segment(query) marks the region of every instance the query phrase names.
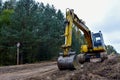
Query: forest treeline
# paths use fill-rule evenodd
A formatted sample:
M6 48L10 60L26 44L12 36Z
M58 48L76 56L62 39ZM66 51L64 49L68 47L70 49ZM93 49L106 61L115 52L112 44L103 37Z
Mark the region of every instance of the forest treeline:
M20 64L27 63L40 62L38 61L49 60L55 58L59 55L58 54L61 50L60 46L63 44L64 44L64 37L62 37L60 36L64 34L64 30L65 26L64 24L65 18L61 10L57 10L53 5L46 4L45 6L42 2L40 3L33 0L10 0L3 2L0 0L0 66L7 65L15 65L16 63L16 57L17 43L20 43L20 49L19 47L20 52L20 56L19 61L20 59ZM74 46L73 44L73 49L79 50L79 46L84 43L84 39L80 31L75 31L77 30L73 29L73 43L75 42ZM111 53L111 51L115 53L117 53L113 46L109 45L107 46L106 46L109 53Z

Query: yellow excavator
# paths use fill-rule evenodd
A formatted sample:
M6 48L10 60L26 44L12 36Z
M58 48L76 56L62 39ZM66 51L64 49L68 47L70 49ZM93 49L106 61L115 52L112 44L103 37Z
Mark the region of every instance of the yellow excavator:
M101 31L97 32L99 33L94 33L90 31L90 30L81 19L80 20L76 14L75 14L73 9L66 9L66 18L65 25L66 23L65 30L65 34L64 32L65 39L65 43L66 44L62 45L63 52L58 54L60 55L59 56L57 62L58 67L60 70L67 69L75 69L79 67L80 63L83 63L87 61L89 62L90 60L94 58L98 58L102 61L107 58L105 46L103 38ZM72 31L73 25L74 25L84 33L85 40L87 44L85 44L80 47L80 54L77 55L76 52L72 51L71 52L72 40Z

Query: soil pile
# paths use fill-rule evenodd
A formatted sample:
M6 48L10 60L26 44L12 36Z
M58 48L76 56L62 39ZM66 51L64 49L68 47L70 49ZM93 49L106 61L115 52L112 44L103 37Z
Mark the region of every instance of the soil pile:
M101 63L84 63L83 66L82 64L80 69L71 71L69 70L60 71L58 70L54 72L50 75L45 76L47 77L41 78L41 80L120 80L120 56L113 55L109 55L108 58L108 59ZM38 79L40 79L39 77Z

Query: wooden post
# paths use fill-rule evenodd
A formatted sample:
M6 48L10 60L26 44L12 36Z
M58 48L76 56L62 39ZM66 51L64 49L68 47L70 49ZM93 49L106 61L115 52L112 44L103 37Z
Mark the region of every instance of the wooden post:
M17 65L19 65L19 51L20 43L18 41L17 46Z

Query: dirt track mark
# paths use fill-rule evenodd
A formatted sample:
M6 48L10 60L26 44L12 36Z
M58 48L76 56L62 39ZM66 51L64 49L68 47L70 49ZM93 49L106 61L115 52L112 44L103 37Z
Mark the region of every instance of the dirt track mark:
M42 76L52 72L56 70L57 70L57 68L56 63L50 63L52 64L46 63L42 63L42 65L36 64L32 65L32 68L31 65L27 65L25 66L29 68L23 68L25 69L21 68L21 70L15 71L17 70L13 71L13 69L16 69L15 65L13 68L12 66L12 71L8 71L3 73L3 75L1 72L0 79L1 80L22 80L33 77L38 76Z

